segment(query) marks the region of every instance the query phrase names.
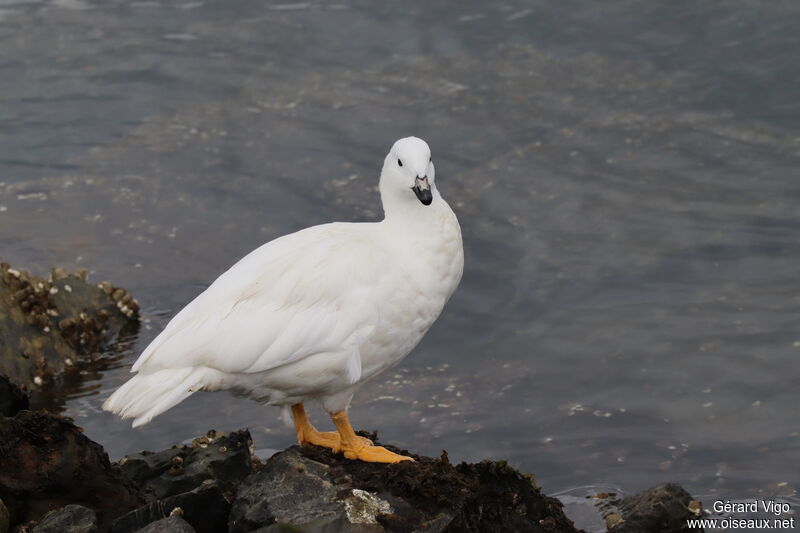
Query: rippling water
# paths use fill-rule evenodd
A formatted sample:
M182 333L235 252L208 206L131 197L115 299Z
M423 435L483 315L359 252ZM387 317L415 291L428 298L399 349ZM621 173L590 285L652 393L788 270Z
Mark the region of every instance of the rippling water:
M227 430L249 426L260 449L280 449L293 441L274 410L223 394L195 396L138 431L98 408L104 398L127 378L127 366L176 311L244 253L281 234L331 220L375 220L381 212L375 184L384 153L396 138L414 133L430 141L437 164L437 183L460 217L467 251L464 281L438 323L401 367L359 392L352 415L361 428L378 428L383 439L431 455L446 447L454 459L505 458L535 476L548 493L609 484L629 492L666 480L680 482L701 499L775 497L798 503L800 345L799 234L800 90L800 4L784 1L576 2L513 1L490 5L476 1L376 5L371 2L154 2L59 0L51 2L0 0L0 244L4 261L42 273L54 265L91 268L93 280L110 279L135 294L146 311L139 339L120 367L92 375L66 403L66 411L114 456L167 446L213 428Z

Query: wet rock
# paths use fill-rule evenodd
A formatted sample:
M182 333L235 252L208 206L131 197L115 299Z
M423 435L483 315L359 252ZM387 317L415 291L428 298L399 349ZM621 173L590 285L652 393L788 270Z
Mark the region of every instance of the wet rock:
M2 499L0 499L0 533L7 533L10 526L10 518L9 513Z
M387 465L349 461L322 448L294 446L273 456L262 469L245 480L239 489L230 514L230 533L243 533L278 524L291 524L305 531L425 531L433 533L442 531L523 532L578 532L563 512L560 502L541 493L532 480L501 462L487 462L451 466L445 454L439 459L415 456L416 462Z
M27 409L29 405L28 398L20 389L5 376L0 375L0 416L14 416L18 412L24 409Z
M538 531L557 532L577 531L572 522L564 515L562 503L554 498L544 495L535 484L532 476L523 474L512 468L504 461L483 461L475 464L463 463L457 466L457 471L473 483L472 492L467 499L463 510L456 518L447 530L454 531L472 530L485 532L498 531Z
M138 304L128 293L105 282L98 285L87 283L85 270L69 274L55 268L48 279L42 278L11 268L7 263L0 263L0 374L4 374L13 382L26 389L36 389L82 361L90 360L107 348L122 334L135 328L138 315Z
M50 510L69 504L81 504L97 512L99 529L104 530L113 518L140 506L144 500L135 489L115 471L101 446L84 436L80 429L67 420L44 412L22 411L12 418L0 418L0 496L8 508L12 525L40 519Z
M226 531L229 512L231 507L230 501L231 496L223 491L218 483L212 480L207 480L194 490L152 502L145 506L128 513L115 520L111 527L111 533L132 533L154 522L177 513L199 533L217 533Z
M232 509L230 520L230 533L242 533L277 522L295 524L306 524L311 522L332 521L345 516L344 503L337 497L338 491L331 477L330 468L325 464L305 458L294 448L273 456L262 470L244 481L240 487Z
M613 498L599 504L601 510L605 519L610 533L678 533L703 532L702 528L689 528L686 521L702 514L702 505L678 484L669 483L656 486L640 493L625 497L620 500Z
M188 523L179 516L175 515L153 522L136 532L137 533L195 533L195 529Z
M70 421L42 412L21 411L14 417L0 417L0 533L9 526L41 533L52 531L131 533L147 531L214 533L272 533L290 530L310 533L445 532L478 531L482 532L581 533L564 514L561 503L543 494L531 478L498 461L451 465L445 452L438 460L387 447L415 458L415 462L386 465L348 460L323 448L294 446L273 456L259 469L252 456L250 434L245 430L226 435L212 431L194 440L191 446L177 446L161 452L136 454L112 466L100 445L89 440ZM686 519L703 511L680 486L667 484L619 501L607 500L605 517L613 533L683 532Z
M96 533L98 530L97 518L95 512L88 508L78 505L73 504L47 513L31 531L31 533Z
M233 432L227 435L211 430L204 436L194 440L191 446L180 445L160 452L144 452L127 456L119 461L118 465L124 477L144 490L149 499L155 500L193 490L206 480L216 480L225 491L232 491L246 477L253 472L253 459L251 455L252 442L249 432L245 430Z
M354 524L345 519L338 519L331 521L314 522L301 526L278 523L255 530L249 533L373 533L383 530L376 526L361 524Z

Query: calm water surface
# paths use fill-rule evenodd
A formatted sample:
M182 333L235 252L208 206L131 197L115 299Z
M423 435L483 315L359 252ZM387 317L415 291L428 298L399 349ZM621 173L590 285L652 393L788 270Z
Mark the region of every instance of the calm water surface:
M413 133L430 141L437 166L437 183L459 215L465 237L466 269L461 287L428 337L400 367L360 391L352 413L359 427L379 429L384 440L431 455L445 447L454 459L504 458L535 475L545 490L573 496L604 486L630 493L664 480L680 482L702 500L779 497L799 508L800 420L800 292L798 282L800 215L800 60L800 4L786 1L611 2L455 1L378 4L364 1L275 3L238 0L172 2L55 0L51 2L0 0L0 253L6 262L41 273L53 266L90 268L94 280L108 279L129 289L144 307L144 323L133 349L117 367L89 378L66 402L66 412L116 458L137 450L162 448L207 431L249 427L264 454L293 443L276 410L224 394L198 394L138 431L98 407L127 377L128 366L175 312L242 255L269 239L306 226L334 220L375 220L381 215L376 183L383 156L394 139Z

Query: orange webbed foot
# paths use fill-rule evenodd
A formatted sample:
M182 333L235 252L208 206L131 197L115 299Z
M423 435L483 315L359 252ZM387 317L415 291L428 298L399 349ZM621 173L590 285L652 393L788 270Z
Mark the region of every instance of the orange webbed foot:
M376 446L368 439L356 435L349 421L346 411L342 411L330 415L336 426L341 439L341 449L346 459L355 459L367 462L386 463L396 463L404 461L413 461L412 458L400 455L390 451L380 446Z
M294 404L291 409L295 424L298 442L301 445L314 445L330 449L336 453L342 451L342 440L339 432L319 432L310 422L306 412L302 404ZM357 442L364 446L372 446L374 442L364 437L354 435Z
M351 448L343 448L344 457L348 459L360 460L365 462L386 463L397 463L405 461L414 461L413 458L394 453L381 446L372 446L361 447L357 449Z
M341 437L338 432L318 432L323 438L335 443L335 447L330 448L337 452L341 451ZM360 436L356 436L359 442L360 442L365 446L373 446L373 442L369 439L365 437Z

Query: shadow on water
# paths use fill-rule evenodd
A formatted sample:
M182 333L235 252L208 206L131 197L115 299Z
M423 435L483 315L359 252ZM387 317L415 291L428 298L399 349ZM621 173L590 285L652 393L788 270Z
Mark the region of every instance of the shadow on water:
M410 359L357 394L352 415L362 428L380 428L382 439L432 455L446 447L453 458L508 458L552 491L614 484L633 492L660 480L674 480L706 498L795 497L798 479L788 466L800 460L797 401L800 300L797 295L798 233L798 63L782 50L797 49L800 9L795 3L730 0L657 4L628 0L605 2L443 2L435 4L188 2L57 2L0 2L0 237L4 260L34 270L86 266L130 290L143 305L165 310L147 313L127 355L69 390L64 410L117 457L145 448L161 448L208 430L251 427L258 447L279 449L293 441L274 410L225 395L197 395L138 430L98 409L103 399L127 378L128 365L176 312L239 256L278 235L330 220L375 220L380 214L376 186L380 162L392 140L411 133L426 138L433 148L438 183L460 217L466 245L466 277L442 317Z

